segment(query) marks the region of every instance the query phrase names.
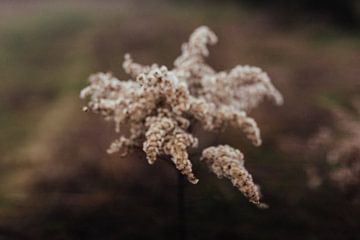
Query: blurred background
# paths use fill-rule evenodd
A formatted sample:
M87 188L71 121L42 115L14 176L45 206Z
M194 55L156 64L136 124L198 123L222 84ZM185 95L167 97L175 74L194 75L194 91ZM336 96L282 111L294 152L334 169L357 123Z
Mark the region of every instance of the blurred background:
M196 27L207 24L219 36L219 43L210 49L209 63L217 70L228 69L238 64L247 64L259 66L269 73L275 86L284 94L285 103L281 108L266 102L249 115L256 119L262 131L264 144L258 148L250 145L238 131L228 131L220 136L202 133L200 141L229 144L242 150L247 158L246 166L262 189L264 199L271 207L265 211L252 206L227 180L219 180L201 164L195 164L194 171L201 180L197 185L185 184L187 239L360 239L360 204L353 196L327 183L314 190L308 187L308 180L304 170L311 160L302 145L321 127L334 125L329 108L335 106L348 107L353 98L360 96L360 4L357 0L317 1L306 0L292 1L281 0L167 1L31 1L1 1L0 4L0 235L1 239L176 239L177 178L175 169L162 161L150 167L141 152L122 159L117 155L106 155L106 149L115 137L112 124L106 122L99 116L82 112L83 103L78 97L80 90L87 85L87 78L92 72L111 71L120 79L128 79L121 67L124 53L130 52L136 61L146 64L155 62L169 66L179 54L181 45Z

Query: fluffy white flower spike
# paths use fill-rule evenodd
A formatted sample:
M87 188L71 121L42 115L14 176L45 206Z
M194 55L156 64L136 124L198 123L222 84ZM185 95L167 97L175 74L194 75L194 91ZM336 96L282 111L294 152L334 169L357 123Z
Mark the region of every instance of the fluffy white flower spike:
M281 95L272 84L267 74L257 67L243 66L238 66L227 72L216 72L204 62L209 53L207 46L217 43L217 37L208 27L202 26L195 30L187 43L183 43L181 55L175 60L173 69L169 70L164 66L157 65L145 66L134 62L130 55L126 53L123 65L124 70L133 79L125 81L118 80L109 73L98 73L90 76L90 85L83 89L80 94L81 98L89 98L89 102L84 109L99 113L107 120L114 121L116 125L116 131L120 133L120 137L111 144L108 153L120 151L125 154L132 148L141 148L145 153L149 163L153 165L160 156L169 156L176 167L190 182L196 184L198 180L193 173L192 164L189 158L188 148L196 148L199 140L191 134L190 126L199 121L204 129L210 131L222 130L228 126L241 129L252 143L258 147L261 143L260 132L255 120L247 116L247 111L257 106L265 98L269 98L279 105L283 101ZM254 204L261 206L259 188L254 183L252 177L245 168L243 155L240 151L225 145L226 146L210 147L203 151L202 159L219 178L224 177L229 178L236 187ZM120 127L125 124L130 127L129 133L125 137Z

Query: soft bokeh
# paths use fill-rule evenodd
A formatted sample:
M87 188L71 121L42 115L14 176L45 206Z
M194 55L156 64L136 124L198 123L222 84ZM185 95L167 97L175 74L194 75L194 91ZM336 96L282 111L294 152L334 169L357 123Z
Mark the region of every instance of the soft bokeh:
M115 136L112 124L104 122L99 116L82 112L83 103L78 97L80 90L86 85L89 74L100 71L111 71L120 79L128 78L121 68L124 53L130 52L137 61L146 64L155 62L171 66L173 61L179 54L181 45L195 28L201 25L208 25L216 32L220 40L211 50L209 62L218 70L244 64L259 66L268 72L274 84L284 94L285 104L279 108L267 102L249 115L256 119L262 131L263 143L261 147L251 146L238 131L229 130L220 135L200 132L204 143L226 143L244 150L247 167L261 186L265 201L271 206L268 210L261 210L251 205L228 181L219 180L202 165L194 165L194 171L201 180L197 185L185 184L187 239L356 239L360 234L360 203L353 199L353 194L346 193L326 182L317 189L309 188L305 169L311 158L302 145L323 126L332 127L334 120L329 109L336 106L352 111L349 103L360 94L360 66L359 5L354 1L336 1L338 5L313 5L306 1L299 1L299 7L286 8L286 1L239 1L224 1L5 1L0 3L0 239L176 239L177 187L177 175L173 167L161 161L149 167L143 153L136 153L123 159L116 155L106 155L106 149Z

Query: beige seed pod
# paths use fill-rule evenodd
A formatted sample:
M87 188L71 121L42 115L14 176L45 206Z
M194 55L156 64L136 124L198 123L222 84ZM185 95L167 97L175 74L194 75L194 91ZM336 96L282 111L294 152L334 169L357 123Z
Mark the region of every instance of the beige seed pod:
M222 72L212 75L208 75L202 78L203 94L206 99L220 106L225 104L233 107L238 110L250 110L256 107L266 98L270 99L275 103L279 105L283 104L283 98L279 91L273 86L268 75L258 67L244 66L238 65L228 72Z
M122 136L121 137L113 142L110 146L107 151L108 154L112 154L116 152L122 151L121 155L124 156L126 156L128 153L128 149L132 144L133 146L133 142L129 139Z
M165 137L169 132L173 130L176 125L175 121L169 118L164 117L162 118L152 117L148 117L145 125L149 127L145 134L146 139L144 143L143 144L143 149L146 154L149 164L153 164L156 160L158 155L161 153L163 144Z
M164 146L164 150L165 154L171 155L171 159L174 163L176 167L182 174L186 176L191 183L195 184L199 181L192 172L192 164L189 159L187 151L187 147L197 147L197 139L191 135L185 132L179 128L175 128L171 136L169 136Z
M202 160L209 166L210 170L216 174L220 178L224 177L230 179L234 186L238 188L244 195L251 202L257 205L257 206L264 207L260 200L261 195L258 187L253 181L252 177L249 173L244 166L244 157L242 153L238 150L231 147L227 145L222 145L215 147L210 147L204 150L202 154Z

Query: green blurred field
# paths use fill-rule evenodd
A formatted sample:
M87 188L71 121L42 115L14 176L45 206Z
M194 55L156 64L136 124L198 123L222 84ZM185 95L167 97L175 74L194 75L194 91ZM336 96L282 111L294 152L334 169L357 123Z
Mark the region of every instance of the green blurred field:
M144 63L156 62L170 66L180 51L180 46L195 27L205 24L215 30L221 42L211 49L209 61L216 69L230 68L237 64L258 65L268 72L274 83L284 95L286 103L281 108L266 104L253 113L262 130L264 145L259 148L252 147L242 138L241 133L227 132L220 139L210 134L203 135L204 141L211 142L221 141L237 146L245 152L247 164L255 179L262 187L264 198L272 207L263 212L250 205L228 182L219 180L199 164L194 167L201 180L198 185L187 187L188 226L190 239L343 239L356 239L360 234L360 206L352 203L351 198L326 185L317 191L310 191L306 185L303 156L291 154L292 139L305 139L321 125L330 123L327 107L334 105L347 106L351 97L360 94L360 41L358 32L350 32L322 23L289 25L276 25L268 12L251 10L230 4L150 3L125 1L102 4L98 1L73 3L69 2L57 3L35 1L31 3L0 2L0 239L114 239L173 238L175 229L176 197L176 172L164 163L148 166L142 154L123 159L106 155L105 150L114 137L112 126L96 116L81 112L82 103L78 98L79 91L86 85L88 74L99 71L111 71L121 79L127 78L121 68L123 53L130 52L137 61Z

